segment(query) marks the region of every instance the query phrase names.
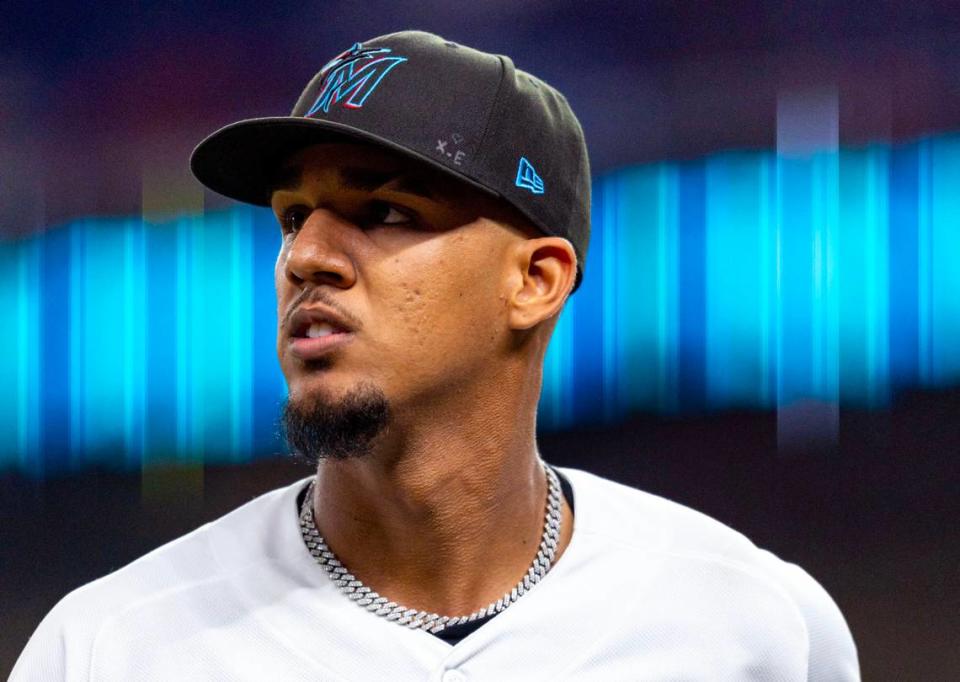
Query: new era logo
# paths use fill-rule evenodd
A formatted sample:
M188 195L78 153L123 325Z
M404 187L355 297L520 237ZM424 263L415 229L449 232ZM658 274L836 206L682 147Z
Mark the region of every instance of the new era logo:
M535 194L544 194L544 185L543 181L530 163L525 157L521 157L519 163L515 184L517 186L528 190Z

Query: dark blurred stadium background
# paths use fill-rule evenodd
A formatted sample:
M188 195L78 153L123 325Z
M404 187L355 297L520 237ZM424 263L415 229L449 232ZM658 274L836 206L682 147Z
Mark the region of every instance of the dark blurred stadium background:
M304 84L327 59L357 41L402 28L419 28L511 58L565 93L584 125L594 170L593 235L583 287L571 298L548 354L540 413L541 450L548 460L597 472L693 506L716 517L813 574L841 605L857 641L865 680L948 680L960 677L960 544L955 521L960 510L960 127L960 2L559 2L555 1L235 3L30 3L14 1L0 9L0 615L0 671L9 669L33 628L60 596L265 490L310 473L284 456L274 423L285 388L275 363L272 270L278 239L269 214L204 192L186 169L191 147L215 128L241 118L288 113Z

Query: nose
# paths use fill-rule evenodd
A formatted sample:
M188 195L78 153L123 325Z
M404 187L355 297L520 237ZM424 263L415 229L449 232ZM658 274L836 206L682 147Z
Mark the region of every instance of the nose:
M283 266L286 279L295 286L301 286L305 283L319 284L326 283L341 288L348 288L353 285L356 279L356 272L353 262L344 251L343 242L350 226L342 217L325 208L317 208L307 217L299 230L290 240Z

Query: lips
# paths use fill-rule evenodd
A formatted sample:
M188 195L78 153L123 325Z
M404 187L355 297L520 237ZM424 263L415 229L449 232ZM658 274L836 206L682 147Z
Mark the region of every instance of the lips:
M324 306L313 306L298 308L288 321L290 351L294 355L304 360L316 359L352 341L355 337L353 329L349 322L336 312Z
M315 360L348 343L354 339L354 334L350 332L338 332L315 338L305 337L292 337L289 346L291 353L302 360Z

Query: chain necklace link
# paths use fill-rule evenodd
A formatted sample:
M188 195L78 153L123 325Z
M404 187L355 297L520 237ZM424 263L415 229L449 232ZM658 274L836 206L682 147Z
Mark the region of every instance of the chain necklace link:
M438 614L405 607L387 599L363 584L341 563L327 545L316 526L313 515L313 495L315 476L309 484L301 509L299 519L302 538L309 552L343 593L360 606L388 620L412 629L422 629L437 634L447 627L477 620L502 611L514 603L542 579L551 568L558 544L562 519L560 482L555 472L541 461L547 479L548 489L543 534L537 554L527 572L519 583L495 602L470 614L462 616L442 616Z

